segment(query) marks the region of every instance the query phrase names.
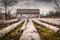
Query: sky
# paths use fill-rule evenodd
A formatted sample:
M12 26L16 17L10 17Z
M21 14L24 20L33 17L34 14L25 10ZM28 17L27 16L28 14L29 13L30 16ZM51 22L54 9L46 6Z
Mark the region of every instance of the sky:
M45 14L49 12L50 11L54 10L54 8L53 8L55 5L53 1L54 0L18 0L20 1L13 6L8 9L12 11L11 13L17 12L15 11L18 9L39 9L40 11L40 13L44 13Z
M19 2L12 7L13 9L12 8L13 12L11 13L16 12L14 11L18 8L22 9L20 8L25 9L40 9L40 13L44 13L45 14L49 12L50 11L54 10L54 8L53 8L55 5L53 1L54 0L19 0Z

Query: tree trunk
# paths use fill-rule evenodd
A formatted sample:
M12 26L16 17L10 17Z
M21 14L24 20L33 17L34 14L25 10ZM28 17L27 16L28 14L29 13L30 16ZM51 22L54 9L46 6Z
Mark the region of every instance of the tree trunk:
M5 14L7 20L7 7L6 0L5 1L5 12L6 16Z

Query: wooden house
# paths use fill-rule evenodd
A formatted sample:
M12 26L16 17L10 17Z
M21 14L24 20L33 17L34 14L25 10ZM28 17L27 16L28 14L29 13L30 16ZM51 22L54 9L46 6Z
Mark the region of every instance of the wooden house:
M17 9L16 16L18 19L24 18L28 18L26 17L31 18L38 18L40 14L40 13L39 9Z

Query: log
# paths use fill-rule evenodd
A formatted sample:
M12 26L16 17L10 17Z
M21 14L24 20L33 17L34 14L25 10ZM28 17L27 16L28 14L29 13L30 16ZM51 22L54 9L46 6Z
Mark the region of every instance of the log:
M41 40L41 39L36 29L35 28L33 23L31 19L27 24L26 28L27 28L23 33L19 40Z
M60 29L54 26L41 22L38 20L34 20L32 21L40 25L41 26L43 26L55 32L56 33L60 34Z
M43 22L45 22L53 25L60 26L60 22L59 19L45 19L47 18L43 19L44 18L40 19L37 19Z
M25 29L26 31L27 20L26 18L25 21L21 29L20 30L22 34Z
M6 24L13 23L18 21L18 19L12 19L10 20L0 20L0 24Z
M1 38L12 30L22 23L24 20L20 21L9 26L1 30L0 31L0 38Z

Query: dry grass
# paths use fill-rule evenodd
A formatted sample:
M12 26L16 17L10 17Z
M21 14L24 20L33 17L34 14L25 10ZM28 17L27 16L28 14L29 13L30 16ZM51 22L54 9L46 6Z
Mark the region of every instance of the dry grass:
M22 28L23 23L17 27L10 32L0 39L1 40L19 40L20 37L22 33L20 31L21 26Z
M38 32L41 37L42 40L60 40L60 35L56 33L55 33L49 29L45 27L41 26L39 26L39 25L34 23L35 26Z

